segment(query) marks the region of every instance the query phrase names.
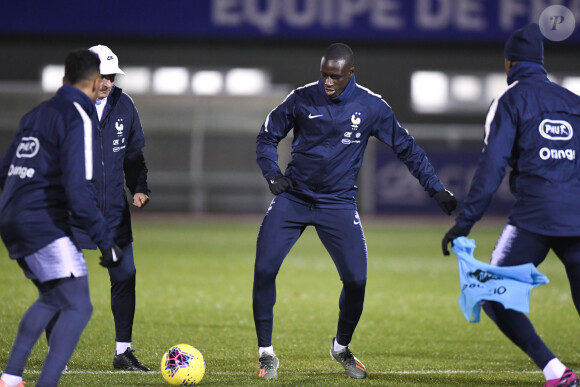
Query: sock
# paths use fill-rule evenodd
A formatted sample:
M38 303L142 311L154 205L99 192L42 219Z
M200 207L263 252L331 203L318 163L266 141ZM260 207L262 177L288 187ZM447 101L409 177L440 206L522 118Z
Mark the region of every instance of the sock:
M348 345L344 346L338 343L336 339L335 337L333 345L333 349L335 352L339 352L345 348L349 346Z
M5 373L3 373L0 379L9 386L16 386L22 382L22 377Z
M259 347L259 354L260 358L262 356L264 352L267 352L271 354L274 354L273 346L268 346L270 347Z
M117 342L116 345L116 353L117 355L122 354L129 348L131 348L131 343L119 342Z
M542 371L546 379L547 380L560 379L566 370L566 366L557 358L555 358L551 360L547 364Z

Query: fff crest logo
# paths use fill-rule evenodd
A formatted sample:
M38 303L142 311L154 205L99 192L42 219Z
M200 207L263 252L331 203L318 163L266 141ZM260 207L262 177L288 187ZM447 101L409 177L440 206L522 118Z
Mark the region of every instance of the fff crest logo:
M351 126L352 130L358 130L358 128L361 122L361 118L360 117L361 113L359 112L355 112L351 117Z
M120 119L116 122L115 123L115 127L117 131L117 135L119 136L123 135L123 132L124 126L122 122L122 119Z

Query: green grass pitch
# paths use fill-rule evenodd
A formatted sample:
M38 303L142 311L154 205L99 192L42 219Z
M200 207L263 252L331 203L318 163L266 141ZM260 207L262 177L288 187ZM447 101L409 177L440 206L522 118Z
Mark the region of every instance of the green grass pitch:
M113 371L111 363L114 347L114 330L109 304L109 282L106 270L98 266L98 254L93 251L86 252L94 313L61 381L61 386L165 386L159 371L160 360L164 351L174 344L189 343L204 353L207 369L201 385L212 386L355 386L542 386L544 377L526 355L508 341L482 312L482 322L475 324L466 322L458 306L459 287L456 256L443 257L439 247L442 236L453 223L449 218L436 218L442 223L372 219L367 222L362 215L370 260L364 313L351 344L354 354L367 366L367 380L350 380L328 353L336 328L340 282L332 261L318 239L313 228L308 228L284 262L277 281L278 295L275 311L274 346L280 360L279 379L270 381L260 380L251 298L255 241L261 218L234 221L205 219L173 220L137 217L134 221L137 270L137 307L133 343L137 356L154 371L144 374ZM540 268L552 281L532 292L530 317L543 338L558 356L571 368L580 370L579 327L578 315L573 307L563 267L552 253ZM36 296L36 291L2 247L0 251L0 370L5 366L20 317ZM470 236L477 240L476 258L487 262L504 223L489 222L476 226ZM31 354L24 377L31 387L35 383L47 348L42 337Z

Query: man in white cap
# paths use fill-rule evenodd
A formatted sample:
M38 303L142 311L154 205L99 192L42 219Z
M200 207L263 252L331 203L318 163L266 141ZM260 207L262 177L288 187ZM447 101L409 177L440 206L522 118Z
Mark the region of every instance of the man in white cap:
M88 49L98 55L101 61L100 70L102 81L97 97L96 106L99 124L97 130L93 130L94 176L93 180L99 207L114 233L116 244L124 251L124 259L119 266L109 269L111 285L111 307L114 319L116 339L116 350L113 360L113 368L132 371L150 371L134 355L135 350L131 349L132 332L136 300L136 270L133 253L130 211L125 191L125 185L132 195L133 205L140 208L148 204L150 191L147 184L147 169L142 149L146 144L139 116L132 99L115 85L116 74L125 74L119 67L118 57L107 46L97 45ZM82 249L95 249L96 245L81 228L73 228L75 238ZM46 336L50 335L49 328Z

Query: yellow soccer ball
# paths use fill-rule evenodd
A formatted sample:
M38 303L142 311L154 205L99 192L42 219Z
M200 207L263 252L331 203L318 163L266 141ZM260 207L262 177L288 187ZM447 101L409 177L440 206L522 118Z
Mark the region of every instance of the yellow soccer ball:
M200 351L191 345L185 344L178 344L168 349L164 354L161 360L161 373L165 381L172 386L194 386L200 383L205 373L205 361Z

